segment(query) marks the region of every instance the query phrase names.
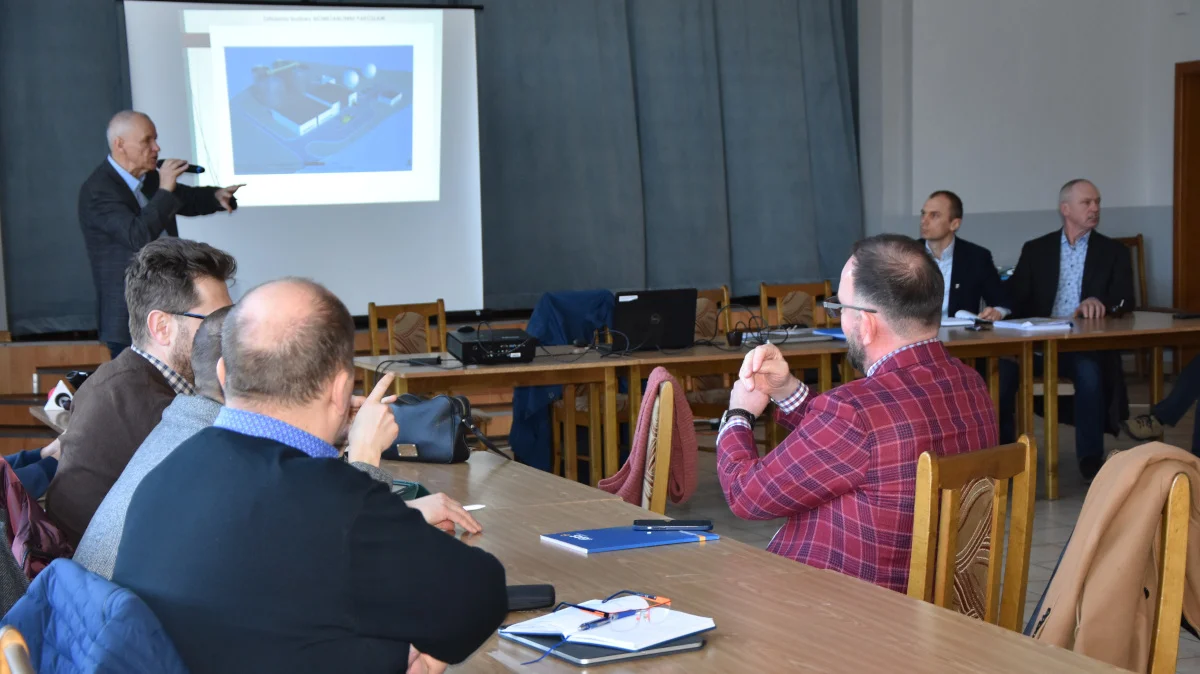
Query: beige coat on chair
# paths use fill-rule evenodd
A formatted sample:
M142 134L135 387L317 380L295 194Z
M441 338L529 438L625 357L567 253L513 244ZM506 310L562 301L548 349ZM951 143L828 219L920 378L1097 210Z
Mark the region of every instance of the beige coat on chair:
M1175 475L1185 473L1191 481L1192 506L1188 534L1187 564L1182 613L1195 626L1200 620L1200 459L1181 449L1156 442L1119 453L1106 463L1090 488L1074 532L1056 574L1049 586L1033 637L1129 670L1144 672L1148 667L1158 596L1158 541L1163 509Z

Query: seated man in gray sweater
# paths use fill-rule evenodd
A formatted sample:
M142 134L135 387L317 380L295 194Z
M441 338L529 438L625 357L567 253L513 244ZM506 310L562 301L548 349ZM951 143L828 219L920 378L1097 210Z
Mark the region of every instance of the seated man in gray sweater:
M210 313L201 323L194 336L191 358L196 395L178 395L163 412L161 421L145 439L102 502L89 524L74 554L74 560L89 570L107 579L111 578L129 504L135 490L144 477L184 441L213 424L223 404L223 392L217 376L217 363L221 356L221 331L224 320L232 306L228 306Z
M221 334L223 323L232 305L209 313L197 329L194 338L191 357L196 395L179 395L164 411L160 422L140 446L93 516L74 554L74 560L85 568L107 579L111 579L132 496L143 479L181 444L200 431L213 425L224 403L222 375L218 375L218 363L222 357ZM377 458L395 436L395 424L390 414L378 414L378 409L352 426L349 437L348 459L353 467L363 471L375 479L390 484L393 475L377 466ZM410 506L437 520L437 514L447 508L459 510L456 503L440 493L409 502ZM478 529L478 523L463 511L459 523L472 533ZM380 380L375 390L386 390L392 380L390 375ZM364 403L364 399L356 397L351 406L356 412ZM395 400L393 395L379 401L385 406ZM432 521L435 525L452 530L454 526ZM366 459L373 451L375 460Z

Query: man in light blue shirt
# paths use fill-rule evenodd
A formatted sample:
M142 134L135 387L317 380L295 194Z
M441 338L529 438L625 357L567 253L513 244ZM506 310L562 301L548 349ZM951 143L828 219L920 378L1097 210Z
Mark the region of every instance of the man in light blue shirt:
M1112 311L1128 311L1134 308L1131 256L1126 246L1095 231L1100 222L1100 193L1092 182L1080 179L1065 183L1058 196L1062 228L1026 243L1014 273L1006 285L1015 317L1070 317L1087 321L1099 320ZM1089 480L1101 468L1104 452L1103 432L1119 433L1121 420L1128 415L1118 352L1074 352L1059 354L1059 376L1074 383L1074 397L1061 411L1065 423L1071 415L1076 431L1076 454L1082 475ZM1001 442L1015 441L1014 396L1017 385L1017 371L1014 363L1006 363L1001 369ZM1035 359L1035 372L1040 374L1041 358Z
M131 343L124 293L124 271L137 252L146 244L163 236L178 236L176 216L200 216L223 210L231 212L237 206L233 195L241 185L225 187L191 187L177 181L189 163L180 159L165 159L161 167L157 166L159 151L156 127L145 114L124 110L113 117L106 132L110 153L79 189L78 213L98 298L100 340L107 345L113 358Z

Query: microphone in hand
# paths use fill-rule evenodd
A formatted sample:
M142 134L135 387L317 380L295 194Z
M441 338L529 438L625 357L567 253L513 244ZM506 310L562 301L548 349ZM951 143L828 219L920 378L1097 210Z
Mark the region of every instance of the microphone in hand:
M188 164L186 168L183 171L183 173L187 173L200 174L206 172L204 167L191 164ZM160 169L166 160L164 159L158 159L156 166Z

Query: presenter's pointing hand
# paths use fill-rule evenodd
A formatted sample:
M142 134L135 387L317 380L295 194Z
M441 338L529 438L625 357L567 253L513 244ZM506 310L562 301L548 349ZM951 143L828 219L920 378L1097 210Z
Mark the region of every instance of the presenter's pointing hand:
M229 211L232 214L233 209L231 200L234 194L239 188L245 184L238 184L218 189L215 193L216 198L223 210Z
M178 159L166 159L158 169L160 181L159 188L169 192L173 192L177 184L177 179L184 171L188 167L188 162Z

